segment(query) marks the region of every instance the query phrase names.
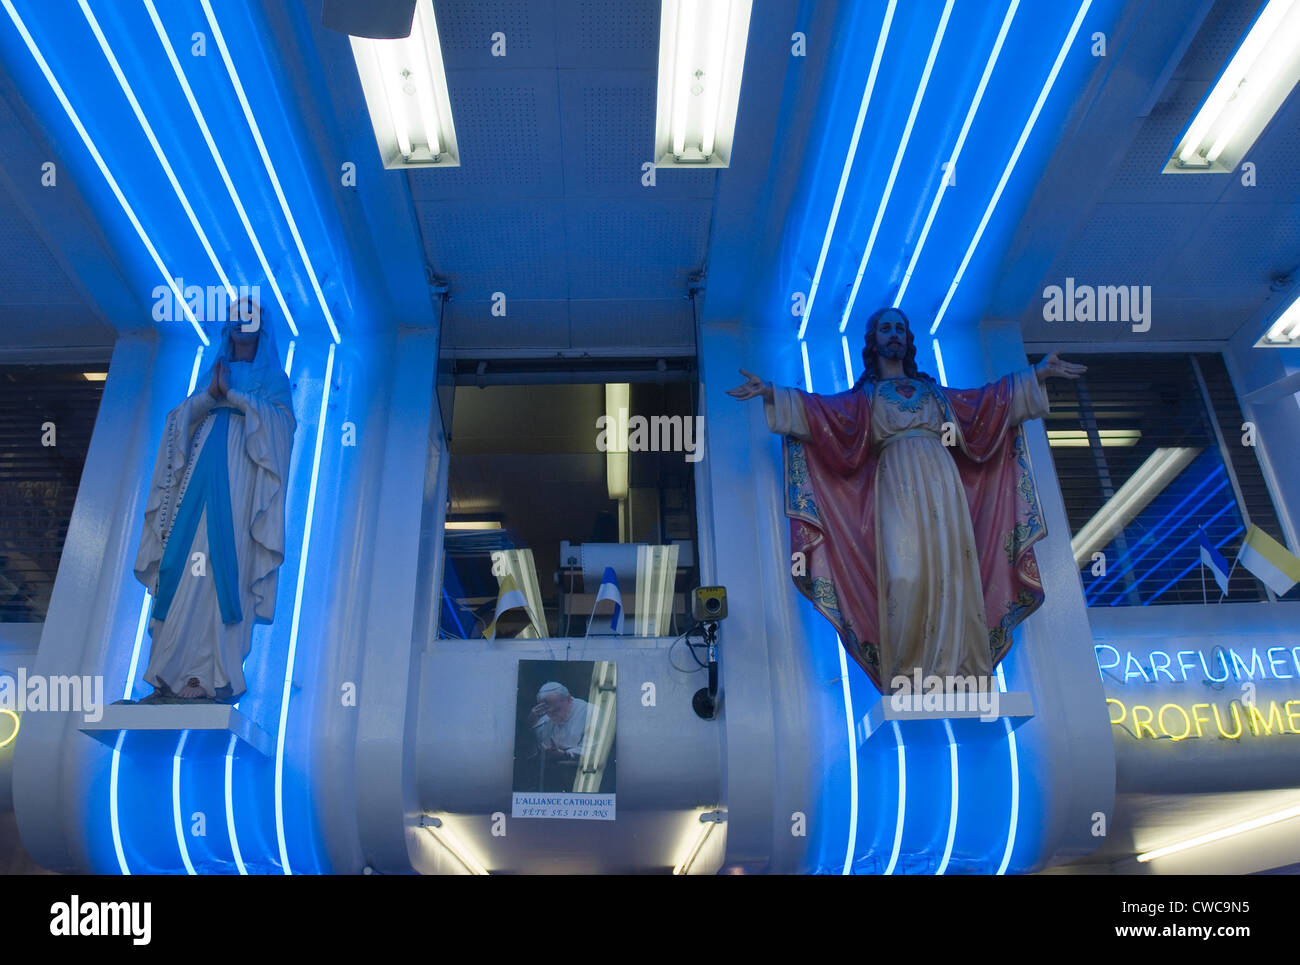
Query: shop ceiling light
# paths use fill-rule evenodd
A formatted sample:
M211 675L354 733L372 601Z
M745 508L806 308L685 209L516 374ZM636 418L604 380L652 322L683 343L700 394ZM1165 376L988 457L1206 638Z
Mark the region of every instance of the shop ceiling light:
M1300 0L1268 0L1182 136L1162 173L1226 173L1234 170L1300 79Z
M1255 347L1300 347L1300 296L1296 296L1270 326L1266 334L1257 342Z
M655 143L655 163L657 167L730 167L752 0L663 0L661 12Z
M1085 448L1091 445L1087 430L1048 430L1047 434L1050 446L1054 448ZM1141 431L1137 429L1102 429L1096 431L1102 447L1133 447L1141 439Z
M460 167L457 141L432 0L417 0L410 36L390 40L349 37L383 163L386 168L427 167Z
M630 383L607 383L605 387L607 450L607 487L609 499L619 501L627 499L629 484L629 472L626 430L630 400Z
M1137 854L1137 862L1145 863L1163 857L1288 820L1300 817L1300 806L1294 806L1212 832L1187 839L1168 846Z
M1082 567L1091 560L1092 553L1105 546L1189 465L1202 450L1195 447L1164 447L1156 449L1138 469L1070 541L1077 566Z

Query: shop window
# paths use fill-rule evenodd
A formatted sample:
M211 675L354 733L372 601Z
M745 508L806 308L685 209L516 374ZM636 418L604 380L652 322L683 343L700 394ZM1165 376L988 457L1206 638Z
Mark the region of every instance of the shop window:
M1211 573L1200 564L1200 531L1231 564L1251 523L1278 540L1283 535L1253 446L1242 444L1242 414L1221 356L1210 354L1112 354L1081 356L1071 353L1068 358L1088 365L1088 373L1077 381L1048 381L1052 412L1045 424L1071 530L1072 546L1089 606L1161 605L1220 601L1221 595ZM1234 568L1224 602L1255 602L1273 598L1264 585L1242 566ZM1300 598L1300 587L1286 597Z
M0 622L41 622L45 619L102 394L105 365L68 365L0 366Z
M440 637L467 639L607 636L672 637L687 628L688 593L697 583L694 470L704 453L701 420L696 419L696 383L682 380L531 384L456 384L452 401L448 495L443 538L444 550Z

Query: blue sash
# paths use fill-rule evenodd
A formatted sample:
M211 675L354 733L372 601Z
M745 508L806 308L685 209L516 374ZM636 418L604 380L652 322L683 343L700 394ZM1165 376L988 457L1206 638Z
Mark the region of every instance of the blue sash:
M227 406L213 409L213 423L191 475L191 479L181 502L160 562L158 591L154 602L153 619L165 620L180 580L189 562L189 554L200 520L206 511L209 561L223 623L242 622L242 610L239 599L237 559L232 521L227 458L229 417L233 410Z

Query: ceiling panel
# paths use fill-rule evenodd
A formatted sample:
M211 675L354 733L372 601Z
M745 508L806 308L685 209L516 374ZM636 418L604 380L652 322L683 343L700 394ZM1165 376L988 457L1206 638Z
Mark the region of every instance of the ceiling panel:
M1167 158L1260 7L1258 0L1217 0L1200 26L1163 90L1151 90L1157 102L1127 142L1111 144L1114 160L1081 153L1075 143L1097 143L1100 134L1117 129L1117 120L1104 106L1114 84L1127 83L1127 75L1116 72L1073 137L1060 143L1052 163L1051 191L1036 195L1021 232L1052 240L1057 247L1050 268L1028 297L1018 299L1023 332L1031 341L1061 338L1061 324L1042 321L1042 289L1070 277L1091 285L1150 284L1155 302L1152 329L1146 334L1106 331L1097 326L1072 332L1079 340L1226 340L1244 325L1256 324L1270 298L1273 279L1300 270L1300 167L1294 160L1300 150L1300 94L1293 90L1244 160L1254 165L1248 178L1243 167L1230 174L1162 174ZM1109 170L1108 182L1092 202L1087 189L1095 186L1095 170ZM1051 224L1053 231L1040 230L1036 223Z

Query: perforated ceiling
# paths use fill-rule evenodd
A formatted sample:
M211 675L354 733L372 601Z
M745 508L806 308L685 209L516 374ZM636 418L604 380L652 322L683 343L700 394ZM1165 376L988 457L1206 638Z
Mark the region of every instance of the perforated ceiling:
M652 160L655 113L659 4L655 2L475 2L436 0L437 12L462 160L461 168L415 171L408 174L428 263L450 289L443 348L474 353L537 351L693 351L693 324L687 294L690 276L705 267L716 173L660 171L648 185L643 165ZM505 295L505 316L492 313L493 295Z
M1152 330L1142 340L1227 339L1245 324L1260 324L1260 314L1275 296L1269 286L1275 276L1294 274L1300 267L1300 166L1294 162L1300 147L1300 96L1294 90L1244 160L1253 164L1253 185L1242 168L1231 174L1184 175L1160 173L1176 142L1259 9L1256 0L1219 0L1210 10L1148 116L1141 123L1116 162L1108 184L1072 227L1058 224L1064 200L1037 197L1026 219L1056 220L1059 245L1050 268L1023 309L1021 323L1027 341L1057 341L1071 334L1042 319L1042 289L1072 276L1078 284L1152 286ZM1063 141L1053 165L1073 164L1084 179L1103 159L1078 157L1076 145ZM1106 130L1118 130L1115 118L1097 110L1084 122ZM1118 340L1133 338L1122 326L1114 331Z

